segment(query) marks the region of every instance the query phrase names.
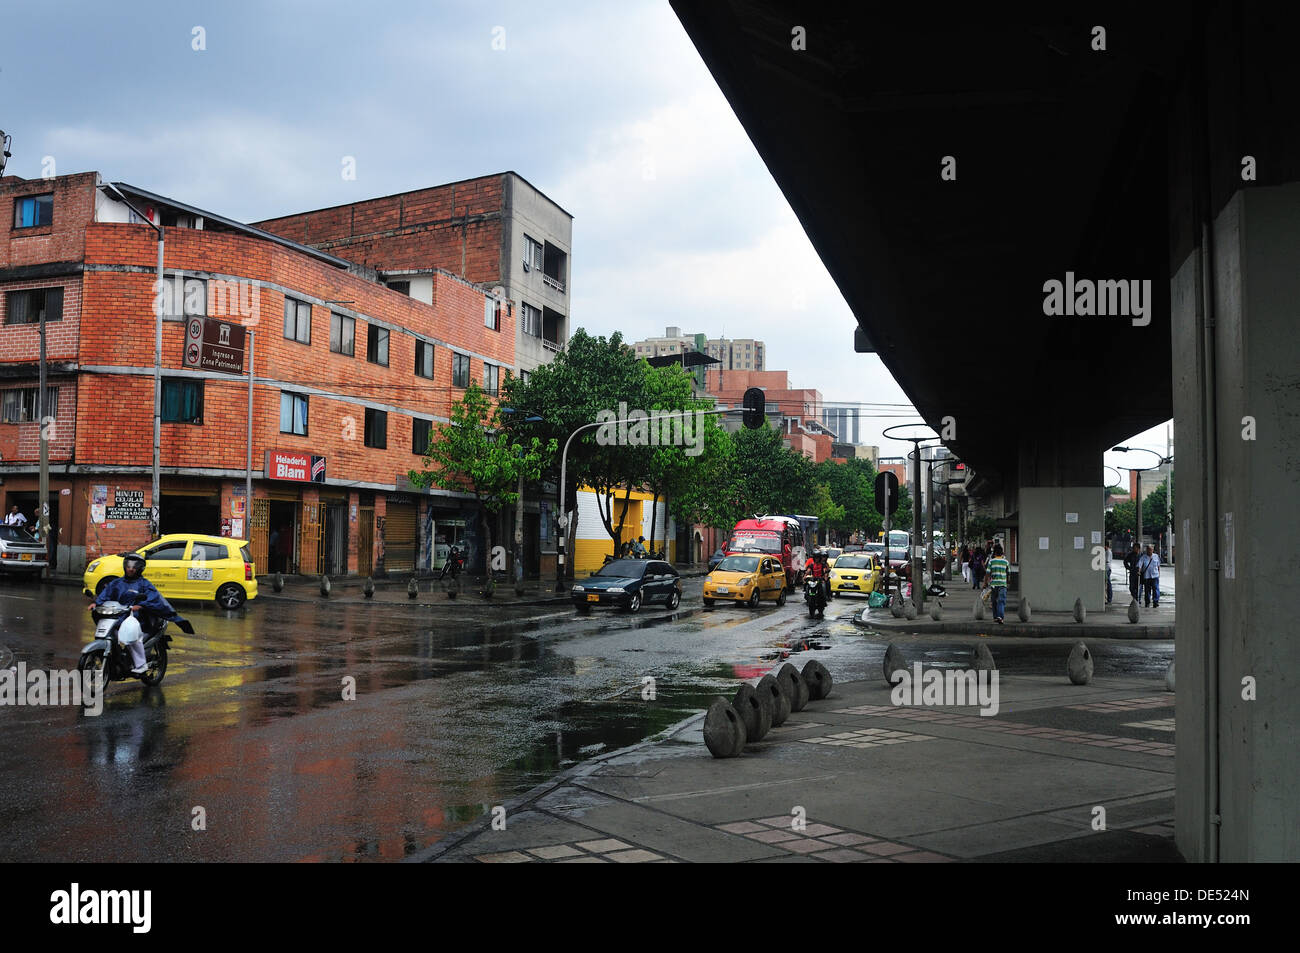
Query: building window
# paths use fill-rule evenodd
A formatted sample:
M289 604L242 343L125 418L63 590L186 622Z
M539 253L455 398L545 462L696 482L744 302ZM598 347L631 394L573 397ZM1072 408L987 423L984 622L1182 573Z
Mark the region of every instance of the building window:
M161 421L166 422L196 424L203 424L203 409L204 383L202 379L172 378L163 378L162 383Z
M525 234L524 239L524 246L523 263L525 272L533 269L541 272L544 262L544 250L542 244Z
M524 334L542 338L542 315L540 309L525 303L521 303L521 315L522 329Z
M494 297L488 296L485 300L485 307L484 312L486 328L498 331L500 330L500 310L501 302Z
M308 396L286 392L282 392L281 396L280 419L280 432L307 436L308 430Z
M522 384L527 384L530 377L530 372L522 369L519 373L519 379Z
M500 367L495 365L484 363L484 389L486 393L493 396L497 395L499 391L500 373Z
M163 306L163 315L176 318L207 315L207 280L199 278L176 275L170 279L164 279L165 286L159 306Z
M3 400L0 404L0 422L13 423L34 422L38 420L38 387L23 388L3 391ZM57 417L57 404L58 388L47 386L45 416Z
M17 229L48 225L52 225L53 193L41 195L22 197L15 199L13 228Z
M367 361L388 367L389 359L389 330L370 323L368 332L367 351Z
M412 453L422 456L427 453L430 445L431 429L434 422L426 419L412 418Z
M410 295L410 280L402 280L400 281L391 281L387 282L387 287L391 289L399 292L408 296Z
M6 293L6 324L17 324L38 323L43 315L46 322L62 320L63 287L18 290Z
M364 434L364 443L366 447L381 449L386 449L386 432L387 412L366 407L365 411Z
M434 379L434 344L417 340L415 348L415 367L414 371L416 375L430 379Z
M306 302L286 297L284 303L284 338L306 344L310 344L311 317L311 305Z
M335 313L331 313L330 351L349 356L354 356L355 318Z
M461 388L465 388L469 386L470 378L470 361L469 357L464 355L453 353L452 357L453 369L453 376L452 383L453 387Z

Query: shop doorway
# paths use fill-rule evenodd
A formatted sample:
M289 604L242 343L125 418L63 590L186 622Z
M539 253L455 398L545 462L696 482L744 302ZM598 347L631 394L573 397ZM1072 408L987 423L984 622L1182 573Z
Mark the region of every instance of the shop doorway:
M257 502L266 504L268 543L268 563L271 572L278 572L292 574L299 572L297 561L297 542L299 534L299 518L298 503L289 501L270 500Z
M325 553L323 571L331 576L345 574L347 569L347 535L348 531L347 508L346 503L330 503L325 505L325 520L323 544Z
M163 535L178 533L191 533L209 535L220 535L221 529L220 494L188 495L177 495L164 492L161 497L159 534Z
M466 554L468 543L466 528L466 519L446 519L434 521L433 569L440 571L445 564L452 546L456 546L462 554Z

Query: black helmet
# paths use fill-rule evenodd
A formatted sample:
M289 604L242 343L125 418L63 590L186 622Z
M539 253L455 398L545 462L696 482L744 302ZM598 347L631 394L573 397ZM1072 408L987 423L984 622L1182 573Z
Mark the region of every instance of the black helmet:
M142 576L145 570L147 560L141 555L137 553L128 553L123 559L123 571L125 575L129 566L134 566L137 568L137 576Z

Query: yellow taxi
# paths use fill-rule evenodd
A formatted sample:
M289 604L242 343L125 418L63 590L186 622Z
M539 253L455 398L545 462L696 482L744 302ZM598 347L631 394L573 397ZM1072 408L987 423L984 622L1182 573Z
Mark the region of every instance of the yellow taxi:
M869 595L881 578L880 563L867 553L844 553L838 557L835 567L831 571L829 577L832 597L845 594L854 594Z
M827 557L827 564L828 568L834 568L837 560L843 552L843 550L839 548L826 548L824 551Z
M757 554L738 554L725 557L705 579L703 590L703 604L708 608L718 601L725 600L745 603L750 607L757 607L761 599L773 599L779 607L785 605L787 577L781 563L776 557Z
M168 600L214 600L221 609L239 609L246 601L257 598L256 572L246 541L225 537L194 534L167 534L137 550L147 561L144 576ZM83 577L83 591L88 595L96 594L111 579L123 576L123 554L99 557L88 565Z

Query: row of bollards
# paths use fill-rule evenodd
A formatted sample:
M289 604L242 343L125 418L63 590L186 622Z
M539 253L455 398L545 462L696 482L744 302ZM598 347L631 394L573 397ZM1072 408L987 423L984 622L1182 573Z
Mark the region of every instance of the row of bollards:
M731 703L720 697L715 699L705 716L704 739L709 752L716 758L736 757L741 754L746 744L759 741L773 728L783 724L791 713L803 710L809 702L822 700L830 695L833 681L830 672L818 661L810 658L801 672L792 664L787 662L775 674L769 673L763 676L756 685L741 684Z
M1071 683L1077 685L1089 685L1094 673L1094 661L1090 651L1084 641L1076 641L1071 648L1066 665L1067 675ZM908 671L907 663L898 647L893 643L888 643L882 665L885 683L893 688L897 681L894 676L901 671ZM994 671L997 667L988 644L980 642L973 650L971 656L971 668L977 671L985 670ZM1165 680L1166 690L1174 693L1174 662L1170 661Z
M454 599L460 591L460 583L458 579L453 579L443 586L449 599ZM319 588L321 596L327 598L332 594L332 583L327 575L322 575L320 581ZM364 597L368 599L372 598L376 590L373 577L367 576L363 583L362 590ZM277 571L272 578L272 587L275 592L282 592L285 584L283 575ZM415 599L419 594L419 586L414 577L408 581L407 594L409 599ZM490 598L492 592L488 591L483 594Z

